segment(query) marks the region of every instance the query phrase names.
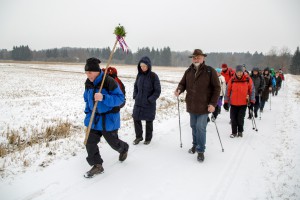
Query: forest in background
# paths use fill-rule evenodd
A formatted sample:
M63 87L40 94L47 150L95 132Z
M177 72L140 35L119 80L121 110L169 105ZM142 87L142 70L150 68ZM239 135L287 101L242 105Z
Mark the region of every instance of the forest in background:
M284 47L280 49L273 47L268 53L256 52L252 54L249 52L213 52L207 53L206 64L216 68L225 63L229 66L234 67L239 64L245 64L250 71L255 65L262 69L266 67L271 67L275 69L283 69L284 72L289 72L295 74L300 74L300 59L299 46L293 55L288 48ZM59 62L65 62L84 63L88 57L99 57L101 61L105 63L108 59L111 52L110 47L100 48L74 48L68 47L38 50L31 50L29 46L22 45L20 46L14 46L12 50L10 51L6 49L0 49L0 60L32 61ZM123 52L121 48L117 48L114 54L112 63L117 64L124 64L133 65L137 64L141 57L148 56L151 60L153 66L166 66L185 67L191 65L191 60L187 57L192 54L192 51L172 51L169 46L160 49L156 48L143 47L138 49L136 52L129 51L128 53Z

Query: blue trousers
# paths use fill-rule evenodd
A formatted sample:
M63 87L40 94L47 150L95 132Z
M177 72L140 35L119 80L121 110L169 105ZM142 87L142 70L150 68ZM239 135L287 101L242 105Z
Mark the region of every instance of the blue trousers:
M201 152L205 152L206 138L206 134L207 120L208 114L194 114L190 113L190 125L192 129L193 141L193 146L195 146L198 153Z

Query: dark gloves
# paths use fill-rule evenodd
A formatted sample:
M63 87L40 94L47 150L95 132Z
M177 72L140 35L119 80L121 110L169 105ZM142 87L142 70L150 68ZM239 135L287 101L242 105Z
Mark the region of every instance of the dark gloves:
M228 103L224 103L223 107L227 112L229 109L229 104Z
M254 106L254 103L252 102L250 102L249 109L253 110Z

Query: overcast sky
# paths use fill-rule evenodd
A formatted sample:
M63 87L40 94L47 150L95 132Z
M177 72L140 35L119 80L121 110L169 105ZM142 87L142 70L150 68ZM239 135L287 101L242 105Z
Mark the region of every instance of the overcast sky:
M199 0L150 0L146 1L140 0L54 0L0 0L0 49L6 49L11 50L13 46L28 45L33 50L66 47L92 47L101 48L109 46L112 48L115 40L113 33L114 27L121 23L129 33L125 39L132 51L136 51L138 47L150 47L161 48L167 46L176 51L192 50L199 47L205 52L249 52L253 53L256 51L266 53L273 47L279 48L288 47L292 54L300 43L300 0L294 0Z

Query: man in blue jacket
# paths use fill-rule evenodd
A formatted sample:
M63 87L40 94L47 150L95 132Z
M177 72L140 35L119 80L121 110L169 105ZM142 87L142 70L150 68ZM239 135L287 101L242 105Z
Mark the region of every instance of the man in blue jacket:
M87 79L85 83L84 100L86 104L85 111L86 116L84 120L85 127L88 126L95 101L98 101L98 103L95 115L88 139L87 140L86 149L88 154L87 161L92 167L85 175L85 177L93 177L94 175L102 173L104 170L102 166L103 161L100 154L99 149L97 145L100 141L101 135L105 138L107 142L112 148L120 153L119 158L120 161L124 161L127 157L129 145L118 138L118 130L120 127L120 105L125 101L125 97L115 80L109 76L106 76L101 93L99 93L99 90L104 74L99 65L102 62L96 58L88 58L85 67L85 72L87 76Z

